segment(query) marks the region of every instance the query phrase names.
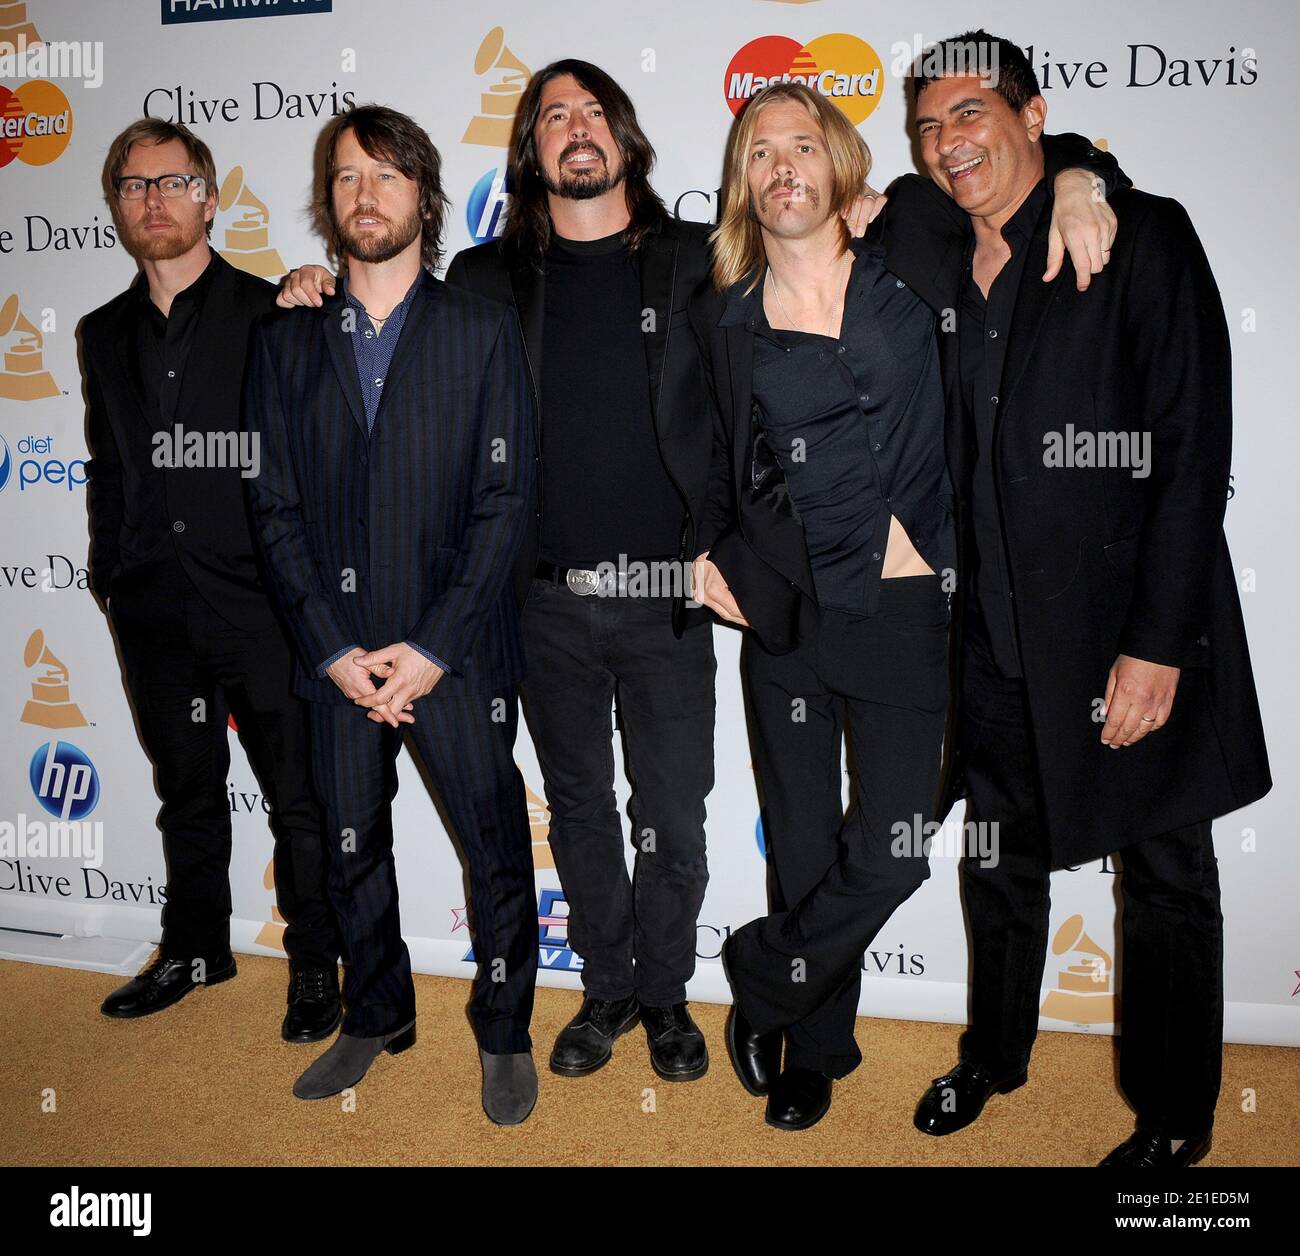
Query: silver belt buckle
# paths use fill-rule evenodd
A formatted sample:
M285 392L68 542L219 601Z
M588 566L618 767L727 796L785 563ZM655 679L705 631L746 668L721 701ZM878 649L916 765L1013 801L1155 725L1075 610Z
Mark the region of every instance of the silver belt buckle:
M570 568L566 573L566 584L573 593L580 596L587 596L596 591L600 582L600 575L596 570L576 569Z

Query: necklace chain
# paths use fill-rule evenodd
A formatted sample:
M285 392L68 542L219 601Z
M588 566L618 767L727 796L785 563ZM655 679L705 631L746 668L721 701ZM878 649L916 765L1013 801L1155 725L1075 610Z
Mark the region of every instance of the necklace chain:
M768 273L772 281L773 291L781 311L794 330L800 330L797 325L797 321L791 317L781 297L778 281L775 272L769 264ZM832 306L831 320L824 335L829 338L839 339L834 335L835 329L835 310Z

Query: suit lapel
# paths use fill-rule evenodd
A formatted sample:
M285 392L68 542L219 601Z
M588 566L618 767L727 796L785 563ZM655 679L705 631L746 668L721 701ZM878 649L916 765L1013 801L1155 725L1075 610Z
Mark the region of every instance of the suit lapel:
M510 282L523 336L526 359L535 394L540 397L539 389L544 315L544 275L533 266L515 260L507 262ZM540 423L540 407L538 407L538 420Z
M672 315L673 291L678 250L676 241L665 238L660 231L645 237L641 247L640 278L643 320L646 309L653 314L649 330L643 333L652 412L657 431L659 427L659 402L666 344Z
M731 387L733 430L732 452L734 461L735 483L743 490L750 482L749 465L752 455L752 392L753 346L752 336L743 325L734 324L725 327L725 342L727 347L729 376Z
M422 270L419 286L411 302L396 343L374 422L377 426L384 412L387 399L395 393L405 376L415 369L421 358L421 346L427 335L435 303L439 295L438 284L430 272Z
M998 415L1003 415L1032 355L1043 321L1060 284L1064 281L1067 269L1064 264L1052 283L1044 283L1041 277L1046 268L1052 208L1052 200L1049 194L1030 242L1017 294L999 392Z
M342 281L336 287L335 295L324 297L321 314L327 352L341 390L354 420L365 438L369 437L350 331L345 328L345 312L350 309L342 294Z
M241 336L229 334L234 302L233 268L214 251L209 265L215 268L195 326L191 352L187 355L186 366L182 377L177 410L178 415L193 418L205 411L205 400L209 394L212 380L239 379L242 375L246 346ZM197 372L188 369L196 356L195 350L201 352L202 370Z
M136 338L141 317L132 310L117 321L112 340L114 355L122 373L122 380L125 392L130 398L140 422L151 432L155 430L156 423L146 414L143 403L143 381L141 375L139 357L139 347Z

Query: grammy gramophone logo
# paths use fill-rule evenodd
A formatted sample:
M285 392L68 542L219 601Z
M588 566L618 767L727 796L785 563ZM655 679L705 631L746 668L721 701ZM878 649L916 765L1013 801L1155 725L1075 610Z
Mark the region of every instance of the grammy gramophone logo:
M18 295L14 293L7 297L0 308L0 342L3 346L3 368L0 372L0 398L25 401L60 395L59 390L43 362L43 333L20 311Z
M268 861L264 874L263 881L264 889L272 893L271 921L263 924L255 939L256 944L275 950L284 951L283 936L287 923L275 901L274 858Z
M1075 961L1058 971L1058 987L1049 992L1040 1010L1043 1017L1079 1024L1112 1024L1115 1018L1112 957L1084 932L1084 916L1077 914L1068 918L1057 931L1052 941L1052 953L1058 956L1070 955Z
M48 729L62 729L87 726L88 722L77 705L71 700L68 683L69 674L66 665L46 646L43 631L38 629L31 634L24 649L23 659L26 670L38 667L45 669L31 685L31 697L24 707L20 722Z
M242 209L242 216L224 230L225 247L219 250L221 256L232 265L248 273L263 278L274 278L285 274L287 270L278 252L269 243L269 211L266 205L248 186L241 166L234 166L219 187L218 207L221 212Z
M547 803L526 784L525 788L533 855L534 870L555 869L555 863L549 840L550 813Z
M474 69L476 76L492 75L495 79L481 95L480 113L472 118L462 138L463 143L503 148L509 148L514 117L531 74L529 68L516 57L505 44L504 28L499 26L492 29L484 38L475 56Z
M41 37L28 15L25 0L0 0L0 44L9 44L18 47L20 35L24 38L28 46L41 42Z

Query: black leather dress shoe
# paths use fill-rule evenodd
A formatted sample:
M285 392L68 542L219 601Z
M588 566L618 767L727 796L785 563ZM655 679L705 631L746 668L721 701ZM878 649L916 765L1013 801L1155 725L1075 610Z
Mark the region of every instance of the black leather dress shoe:
M979 1117L988 1099L995 1093L1010 1093L1027 1082L1027 1071L1006 1079L996 1079L979 1066L969 1062L961 1062L951 1072L935 1080L920 1101L914 1119L914 1126L923 1133L938 1136L949 1134L966 1127Z
M1156 1168L1186 1167L1197 1163L1209 1153L1212 1145L1212 1129L1184 1141L1175 1149L1171 1138L1157 1130L1138 1128L1133 1135L1104 1158L1099 1167L1135 1168L1139 1167Z
M657 1075L666 1081L690 1081L703 1076L708 1071L709 1059L704 1036L689 1014L686 1002L667 1007L641 1007L641 1020L646 1030L652 1066Z
M803 1130L815 1125L829 1110L832 1094L832 1079L818 1071L796 1067L783 1070L771 1086L765 1115L766 1123L776 1128L786 1130Z
M237 970L233 955L228 953L203 970L196 958L159 958L134 978L110 994L101 1005L101 1013L116 1018L136 1018L160 1011L174 1004L198 986L217 984L235 976Z
M778 1029L762 1035L754 1031L737 1002L733 1002L726 1024L726 1044L733 1067L743 1087L749 1094L759 1097L769 1094L773 1083L780 1073L783 1039L783 1033Z
M602 1067L611 1058L613 1040L636 1025L640 1017L638 998L634 994L622 1000L612 1001L585 996L579 1012L558 1035L550 1059L550 1070L558 1075L574 1077L587 1075Z
M292 969L287 999L288 1009L282 1025L282 1037L286 1042L305 1043L317 1041L329 1036L341 1022L341 1002L337 968L297 967Z

